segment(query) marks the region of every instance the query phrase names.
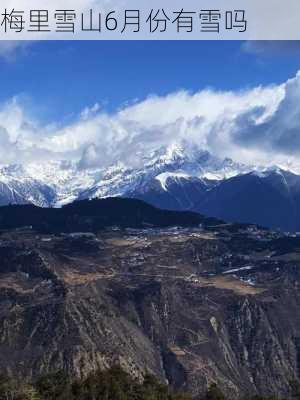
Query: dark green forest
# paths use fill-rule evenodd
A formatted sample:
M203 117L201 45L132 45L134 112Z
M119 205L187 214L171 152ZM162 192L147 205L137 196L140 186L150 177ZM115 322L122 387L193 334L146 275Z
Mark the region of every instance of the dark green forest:
M146 375L142 383L134 379L119 367L114 367L106 371L98 371L83 379L71 380L64 372L59 372L43 376L31 383L26 382L14 379L4 375L0 375L0 400L192 400L192 397L188 394L175 392L168 386L159 382L156 378L151 375ZM205 395L197 396L194 400L229 400L214 383L208 389ZM296 400L300 400L300 384L292 382L291 385L291 397ZM242 400L282 400L275 397L267 398L257 396L253 396Z

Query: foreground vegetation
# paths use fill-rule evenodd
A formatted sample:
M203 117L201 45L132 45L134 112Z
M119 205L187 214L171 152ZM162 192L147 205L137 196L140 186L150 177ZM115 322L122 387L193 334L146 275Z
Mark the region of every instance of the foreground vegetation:
M3 375L0 376L0 400L192 400L190 395L182 393L177 393L172 390L166 385L160 383L157 379L150 375L145 376L143 383L138 382L132 378L119 367L114 367L109 370L96 372L83 379L72 380L62 372L44 376L40 378L31 384L18 381ZM204 396L199 396L196 400L228 400L216 385L212 385ZM291 385L292 391L292 395L295 400L300 400L300 386L295 383ZM273 397L269 399L258 396L253 396L250 400L280 400Z

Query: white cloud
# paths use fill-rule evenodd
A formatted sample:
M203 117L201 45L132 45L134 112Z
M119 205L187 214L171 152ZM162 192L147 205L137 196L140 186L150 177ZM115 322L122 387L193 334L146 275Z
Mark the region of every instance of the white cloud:
M292 157L299 156L300 152L300 73L299 71L295 78L288 80L284 87L284 97L274 112L264 119L259 123L253 123L253 119L256 119L263 111L263 109L249 110L238 117L236 126L232 136L233 140L240 145L250 147L254 149L258 147L262 148L271 153L280 154Z
M31 118L25 108L16 98L0 106L0 155L2 163L13 162L27 162L33 160L62 159L81 160L81 167L105 166L120 160L132 164L140 162L142 156L161 146L181 142L206 149L222 157L228 156L241 162L278 163L296 162L300 152L300 74L283 84L236 92L224 92L207 89L194 93L183 91L172 93L164 97L152 96L131 106L127 106L113 114L106 113L97 106L85 109L74 123L61 127L56 122L44 128L39 120Z
M23 54L27 51L28 47L34 42L29 41L7 40L0 40L0 57L5 59L6 61L10 62L15 61L18 55Z

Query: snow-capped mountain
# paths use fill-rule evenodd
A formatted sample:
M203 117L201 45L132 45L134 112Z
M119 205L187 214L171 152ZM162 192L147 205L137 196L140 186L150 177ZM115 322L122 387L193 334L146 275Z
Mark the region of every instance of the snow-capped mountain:
M23 166L19 165L11 165L0 168L0 195L1 203L31 203L41 206L59 206L78 199L87 198L129 195L138 191L145 190L155 179L160 185L162 190L166 190L166 186L170 181L178 178L219 180L233 176L244 171L249 171L249 167L238 164L229 159L221 160L205 151L187 151L179 146L171 146L167 148L162 148L146 156L142 156L138 167L128 167L121 163L117 163L107 168L100 168L82 169L79 163L67 161L38 163L30 163Z
M146 191L151 185L157 185L160 190L167 191L167 186L173 181L184 179L187 180L199 180L203 183L209 180L220 180L228 178L244 172L252 171L252 167L236 163L229 158L222 160L212 155L206 151L192 150L174 145L166 148L161 148L142 158L139 166L134 168L129 168L122 164L118 164L109 168L102 174L102 178L92 187L80 195L86 198L111 196L118 195L133 195L133 194Z
M28 173L24 167L20 165L11 165L0 169L0 205L13 204L21 204L32 203L37 205L46 207L53 202L56 196L55 190L45 182L41 181Z
M115 196L139 198L159 207L177 210L193 209L205 214L233 221L251 222L269 226L292 230L300 230L300 225L286 221L298 217L297 210L300 203L300 176L276 167L268 168L239 164L228 158L221 159L205 151L188 147L174 145L156 150L149 154L140 156L140 162L134 166L127 166L120 162L106 168L82 168L79 162L61 161L4 166L0 170L0 205L12 203L31 203L39 206L58 207L78 199Z

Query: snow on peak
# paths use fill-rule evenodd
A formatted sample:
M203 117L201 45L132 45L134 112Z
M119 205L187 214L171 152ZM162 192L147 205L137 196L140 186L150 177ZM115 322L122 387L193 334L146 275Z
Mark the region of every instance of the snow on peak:
M163 190L167 191L167 181L169 178L178 179L182 178L187 179L189 178L189 175L185 173L179 172L174 173L170 172L166 172L156 176L155 179L159 181Z
M251 173L264 176L277 169L279 172L286 169L279 167L256 167L237 163L228 158L221 159L204 150L183 144L174 143L170 146L158 148L149 154L140 157L139 167L127 166L123 163L118 162L106 168L84 168L76 162L68 161L56 161L40 163L31 163L24 165L10 165L0 167L0 191L10 194L9 201L16 202L30 202L42 206L60 206L77 199L126 195L138 192L147 188L153 180L159 181L163 190L168 190L168 179L184 180L191 179L224 180L240 174Z
M261 178L265 178L271 175L272 174L280 175L283 178L285 173L287 173L291 172L279 166L275 165L270 165L272 166L264 167L254 167L256 168L251 171L251 174Z

